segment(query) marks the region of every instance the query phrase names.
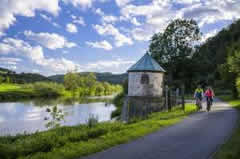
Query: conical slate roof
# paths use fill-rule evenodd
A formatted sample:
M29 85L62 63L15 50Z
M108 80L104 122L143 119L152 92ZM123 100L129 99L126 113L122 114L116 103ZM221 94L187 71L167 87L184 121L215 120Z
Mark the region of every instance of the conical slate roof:
M138 62L129 68L127 72L133 72L144 71L159 72L165 72L165 70L150 56L147 52Z

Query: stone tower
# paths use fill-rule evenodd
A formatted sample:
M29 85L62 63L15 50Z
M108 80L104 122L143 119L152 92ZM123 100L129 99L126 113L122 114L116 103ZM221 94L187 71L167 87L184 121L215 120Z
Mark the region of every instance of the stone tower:
M146 53L141 59L128 70L128 96L131 97L161 97L163 93L163 78L165 70L147 53Z
M124 104L122 109L122 113L121 118L124 121L128 121L132 118L137 117L147 117L148 114L154 112L163 110L164 106L163 87L163 78L165 70L147 53L138 61L138 62L128 69L128 96L125 97Z

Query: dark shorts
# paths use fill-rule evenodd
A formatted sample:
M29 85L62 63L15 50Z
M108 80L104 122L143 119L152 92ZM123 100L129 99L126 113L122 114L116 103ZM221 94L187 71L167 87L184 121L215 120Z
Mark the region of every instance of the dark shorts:
M209 101L213 102L213 97L208 96L207 99L207 100L211 100Z

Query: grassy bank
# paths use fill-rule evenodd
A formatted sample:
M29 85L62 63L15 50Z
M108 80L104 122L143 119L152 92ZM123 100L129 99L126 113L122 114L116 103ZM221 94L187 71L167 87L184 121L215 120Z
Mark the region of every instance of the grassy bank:
M195 112L195 106L191 105L186 105L186 110L184 113L180 108L176 108L171 112L162 112L154 113L146 120L139 120L128 124L124 124L119 122L109 123L100 123L93 127L89 127L85 125L70 127L63 127L44 132L37 133L32 135L19 136L13 137L0 137L0 153L1 159L13 159L17 158L32 159L73 159L95 153L119 144L125 143L129 141L140 137L165 127L175 124L191 113Z
M68 90L61 84L59 84L51 82L35 82L37 83L27 84L0 84L0 101L4 102L8 101L12 101L29 99L43 97L52 97L50 98L58 97L62 97L67 99L74 98L76 99L81 98L85 96L105 96L113 94L118 92L121 91L121 87L108 84L102 84L107 86L105 87L107 88L102 88L101 92L99 94L99 90L95 90L98 87L90 89L84 88L84 89L80 87L73 91Z
M31 86L27 84L23 85L19 84L0 84L0 101L13 101L18 100L29 99L37 97L57 97L63 94L64 92L63 93L64 88L57 84L51 83L37 83L33 86Z
M221 148L219 152L218 151L214 158L215 159L239 159L240 157L240 118L237 123L237 127L232 136ZM239 116L240 114L240 99L233 99L229 96L222 96L221 99L222 99L230 104L230 105L239 110Z

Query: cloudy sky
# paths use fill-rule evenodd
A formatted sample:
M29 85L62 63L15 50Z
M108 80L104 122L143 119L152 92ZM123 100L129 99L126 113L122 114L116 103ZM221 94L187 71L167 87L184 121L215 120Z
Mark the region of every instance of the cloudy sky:
M41 73L46 75L59 74L72 70L85 71L109 72L118 73L125 72L127 68L139 59L146 51L148 47L150 38L154 33L163 31L167 24L172 20L176 18L194 18L198 23L204 36L203 40L214 35L221 29L240 17L240 0L23 0L0 0L0 67L10 68L18 72L32 72Z

